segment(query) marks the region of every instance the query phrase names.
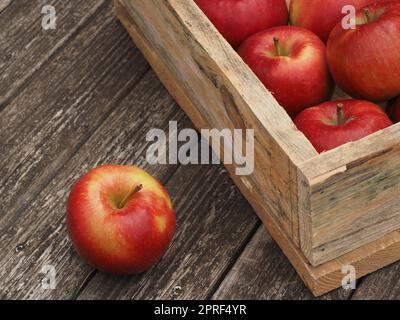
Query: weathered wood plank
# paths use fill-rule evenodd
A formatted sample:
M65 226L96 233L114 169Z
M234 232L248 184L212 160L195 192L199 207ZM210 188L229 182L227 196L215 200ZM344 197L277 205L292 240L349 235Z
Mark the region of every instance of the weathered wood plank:
M339 148L323 154L300 165L301 176L304 183L304 189L308 189L309 207L300 215L300 219L305 227L301 228L302 248L312 264L317 265L335 258L363 245L378 239L400 228L400 203L398 197L400 190L400 125L395 125L360 141L348 144Z
M188 121L159 83L153 73L149 72L146 76L132 92L119 102L117 107L96 132L56 175L30 204L28 208L14 214L13 218L1 225L0 241L4 250L0 250L0 297L18 299L61 299L71 297L92 269L77 256L67 235L65 221L66 200L71 186L80 176L91 168L104 163L136 164L146 169L164 182L177 169L178 165L164 166L150 166L144 158L150 143L145 140L146 134L152 127L168 128L168 119L176 119L183 126L188 125ZM45 277L40 272L44 265L51 265L55 267L57 285L55 290L46 290L41 287L41 280ZM19 243L23 246L16 250ZM99 103L98 108L103 108Z
M384 268L362 279L361 283L359 284L355 293L351 299L358 300L365 300L369 299L378 300L400 300L400 263L396 263L392 265Z
M118 104L121 99L147 71L149 67L141 55L130 42L128 37L114 17L109 6L96 14L90 24L49 64L45 66L30 85L5 109L0 114L0 192L1 196L0 207L0 223L13 220L15 214L26 206L88 138Z
M262 225L249 243L215 293L212 298L215 299L244 299L267 300L285 299L296 300L314 299L311 293L305 286L288 260ZM337 290L322 297L322 299L347 299L352 292L341 289Z
M11 4L13 0L0 0L0 13L1 13Z
M81 27L85 25L91 16L102 6L106 5L108 1L102 0L87 0L85 1L73 0L66 1L62 0L55 0L50 3L46 0L19 0L8 6L9 1L3 1L0 5L0 13L2 5L5 10L0 16L0 78L1 82L0 91L0 109L14 96L19 93L23 84L49 60L68 40L72 38ZM42 30L42 7L50 4L55 7L57 13L56 30Z
M183 166L176 172L167 185L174 202L177 216L177 232L172 245L167 254L160 263L144 274L133 277L118 277L98 273L89 283L79 298L86 299L205 299L210 297L221 278L234 262L243 245L247 243L248 238L259 224L254 212L231 181L227 172L220 166Z

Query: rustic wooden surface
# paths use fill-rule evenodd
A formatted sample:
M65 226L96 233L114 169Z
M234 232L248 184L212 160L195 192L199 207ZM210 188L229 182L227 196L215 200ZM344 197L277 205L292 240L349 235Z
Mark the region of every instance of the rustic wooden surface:
M280 250L265 230L222 166L149 166L144 157L148 145L144 135L152 127L167 128L169 120L176 120L181 128L192 127L191 123L167 93L112 13L110 1L90 0L53 1L59 17L56 30L44 31L40 28L42 6L48 3L40 0L0 1L0 277L0 298L51 299L129 299L148 298L187 299L198 298L227 299L309 299L313 298ZM151 172L167 186L177 211L178 229L171 247L164 258L148 272L134 277L115 277L99 273L81 261L72 248L65 229L65 200L71 186L78 177L91 168L102 163L138 164ZM398 263L361 279L355 291L337 290L321 298L327 299L400 299L398 284L400 268ZM40 284L44 276L40 271L45 264L55 266L57 285L55 290L44 290Z
M273 238L278 244L308 287L317 297L342 285L343 276L342 271L343 265L351 264L357 268L356 276L359 278L400 259L400 238L398 232L393 232L391 238L386 235L397 226L385 216L395 216L397 197L390 195L397 194L398 172L396 162L399 157L395 147L400 127L394 126L381 132L379 136L350 144L318 156L307 140L295 127L285 112L227 43L192 0L113 0L116 14L167 89L197 128L251 128L255 130L255 169L252 174L242 177L235 174L233 165L225 165L235 183L252 206ZM319 173L318 180L314 178L315 172L306 168L324 167L328 154L344 165ZM366 143L380 147L389 144L384 153L362 145ZM314 187L325 179L329 183L322 189ZM370 143L375 139L388 136L384 143ZM314 243L321 238L329 240L319 245ZM336 212L331 203L336 203L341 212ZM359 235L347 230L360 230ZM387 190L378 195L376 190ZM312 193L316 189L317 197ZM305 169L300 170L304 163Z

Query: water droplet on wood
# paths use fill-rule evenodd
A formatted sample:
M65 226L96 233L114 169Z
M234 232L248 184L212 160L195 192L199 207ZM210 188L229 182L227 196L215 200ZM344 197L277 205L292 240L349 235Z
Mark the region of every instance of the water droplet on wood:
M180 286L175 286L172 291L172 295L175 297L180 295L183 291L182 287Z
M16 252L18 253L24 250L25 246L24 244L18 244L15 249Z

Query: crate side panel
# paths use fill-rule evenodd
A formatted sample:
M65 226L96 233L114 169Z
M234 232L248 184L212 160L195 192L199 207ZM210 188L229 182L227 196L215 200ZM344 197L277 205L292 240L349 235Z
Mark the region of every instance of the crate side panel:
M397 125L354 143L349 144L320 156L319 158L304 164L302 169L309 178L310 188L310 206L308 214L309 232L300 236L305 239L303 250L313 264L317 265L335 258L380 238L400 228L400 126Z

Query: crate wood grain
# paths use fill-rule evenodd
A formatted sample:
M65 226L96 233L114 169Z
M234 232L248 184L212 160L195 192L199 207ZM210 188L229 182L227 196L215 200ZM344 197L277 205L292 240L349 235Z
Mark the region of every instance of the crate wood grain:
M396 125L361 140L319 155L303 134L299 132L288 115L212 25L192 0L114 0L117 15L164 84L198 129L255 129L255 169L253 174L244 177L235 175L235 165L226 165L233 179L296 269L299 274L316 296L340 286L343 275L341 271L344 263L356 266L357 278L400 259L400 249L400 208L399 190L400 180L400 126Z

